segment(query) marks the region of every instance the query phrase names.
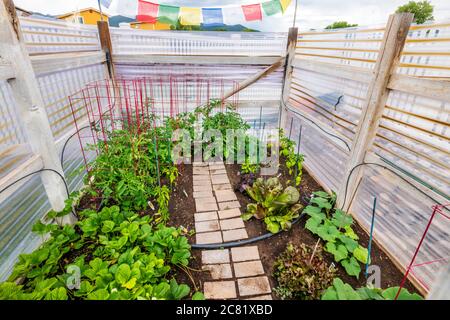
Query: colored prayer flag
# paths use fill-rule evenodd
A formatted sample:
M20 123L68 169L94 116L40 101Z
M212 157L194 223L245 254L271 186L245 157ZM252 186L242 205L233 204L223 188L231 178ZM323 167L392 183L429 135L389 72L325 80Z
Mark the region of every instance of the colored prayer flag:
M283 13L287 10L291 2L291 0L279 0L282 8Z
M210 24L223 24L223 16L222 9L220 8L202 8L203 22L203 23L207 25Z
M261 7L259 3L258 4L248 5L242 5L242 9L245 17L245 20L248 21L262 20L262 16Z
M262 5L264 11L267 16L271 16L276 14L282 11L282 8L280 3L279 0L273 0L271 1L263 2Z
M107 8L109 8L111 4L112 0L100 0L101 5L102 5Z
M229 7L223 7L223 13L224 23L228 25L233 25L242 23L244 19L243 11L241 7L239 6L231 6Z
M141 0L139 0L138 9L138 14L136 17L137 21L144 22L152 23L153 24L157 22L159 4L148 2Z
M180 12L180 24L190 26L195 25L200 25L201 23L201 8L181 7Z
M180 9L180 7L175 6L163 5L159 5L158 18L158 22L174 25L176 25L178 21L178 17Z

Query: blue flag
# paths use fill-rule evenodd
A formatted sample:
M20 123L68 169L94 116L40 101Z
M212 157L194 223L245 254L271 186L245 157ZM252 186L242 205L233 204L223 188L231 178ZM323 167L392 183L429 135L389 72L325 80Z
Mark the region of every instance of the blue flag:
M222 9L220 8L202 8L203 22L203 24L207 25L214 24L223 24L223 18Z
M100 0L101 5L102 5L107 8L109 8L111 4L112 0Z

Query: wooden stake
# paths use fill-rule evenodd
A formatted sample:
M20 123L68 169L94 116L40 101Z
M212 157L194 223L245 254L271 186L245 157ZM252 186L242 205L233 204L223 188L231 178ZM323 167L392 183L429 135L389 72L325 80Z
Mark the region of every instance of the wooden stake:
M409 28L413 20L413 14L409 13L401 13L390 16L378 56L373 77L368 89L368 93L364 104L354 139L352 148L344 177L348 177L352 169L357 165L363 162L367 153L371 148L389 94L388 83L397 66L408 34ZM351 199L362 176L363 168L358 168L356 172L351 176L348 186L347 198ZM338 199L338 206L340 207L344 205L343 209L348 212L349 206L344 204L345 180L339 188Z

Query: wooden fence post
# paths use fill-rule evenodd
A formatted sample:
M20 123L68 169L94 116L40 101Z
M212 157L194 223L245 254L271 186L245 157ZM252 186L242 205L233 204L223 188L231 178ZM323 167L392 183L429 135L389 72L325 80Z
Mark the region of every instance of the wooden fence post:
M295 54L297 42L298 32L298 28L294 27L290 27L288 35L288 39L286 53L286 59L282 92L282 103L280 104L279 121L279 127L284 128L285 123L287 114L287 110L284 108L283 104L287 104L289 99L290 89L292 80L293 68L293 63L295 58Z
M24 43L18 18L16 13L14 4L12 0L2 0L0 3L0 56L10 64L15 72L7 81L11 87L16 104L18 113L32 150L37 155L41 157L45 169L52 169L60 173L63 178L64 174L60 161L44 104L30 59ZM65 201L67 198L65 183L56 173L47 171L41 173L42 182L52 208L56 211L61 211L65 206ZM69 223L73 222L73 216L67 216L59 223Z
M397 66L407 37L410 26L413 20L413 14L407 13L401 13L390 16L385 31L384 37L378 54L378 58L373 73L373 78L369 86L365 102L362 109L362 113L357 128L344 177L347 178L354 167L364 161L367 152L372 146L389 94L388 83ZM339 189L337 202L339 207L344 205L344 210L348 211L350 202L349 199L352 199L362 176L363 168L359 167L352 173L347 186L347 181L343 181Z
M110 78L112 80L116 79L115 78L115 72L113 60L113 52L109 26L107 21L98 21L97 23L99 35L100 45L101 43L101 49L105 52L106 56L106 61Z

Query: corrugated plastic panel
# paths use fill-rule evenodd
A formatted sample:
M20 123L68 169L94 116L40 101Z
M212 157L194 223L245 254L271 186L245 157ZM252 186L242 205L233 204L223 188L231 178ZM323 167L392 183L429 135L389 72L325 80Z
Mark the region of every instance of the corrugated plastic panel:
M267 33L259 32L255 33L235 32L210 32L188 31L157 31L111 28L111 35L114 54L147 54L170 55L225 55L248 56L270 56L283 55L286 49L287 37L285 33Z
M399 262L402 267L406 268L411 260L414 252L430 218L433 210L432 206L437 203L426 196L418 196L414 189L399 178L384 169L370 166L364 168L365 174L350 210L366 230L370 230L373 202L373 198L377 196L377 203L374 233L374 238ZM412 271L417 280L427 289L431 285L436 274L444 262L450 258L450 221L438 214L434 220L426 237L415 263L416 267ZM430 191L429 195L434 196Z
M373 69L384 34L384 25L383 27L365 28L354 28L331 30L322 30L300 33L298 38L296 54L303 59L317 61L361 67L369 69Z
M404 50L402 54L400 67L398 72L402 74L431 78L437 78L450 79L450 21L445 21L440 23L427 24L423 25L412 26L410 30Z
M50 21L42 19L36 19L20 17L20 23L26 46L30 55L53 53L91 51L97 51L101 50L98 37L98 31L96 26L91 26L80 24L69 23L56 21Z
M0 82L0 178L6 175L15 168L32 156L30 145L27 143L27 139L23 130L17 110L10 86L5 82Z

